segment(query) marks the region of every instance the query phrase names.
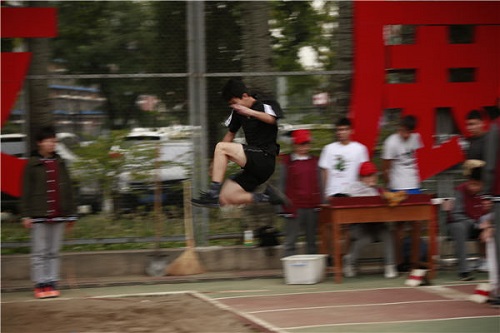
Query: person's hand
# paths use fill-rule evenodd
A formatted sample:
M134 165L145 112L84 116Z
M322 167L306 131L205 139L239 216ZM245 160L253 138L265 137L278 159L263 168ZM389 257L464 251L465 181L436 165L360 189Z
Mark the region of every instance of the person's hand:
M494 228L490 227L484 229L482 229L484 230L480 233L479 238L481 241L486 243L487 241L493 237Z
M448 212L452 211L453 207L453 201L449 199L444 199L442 203L441 204L441 209L444 211Z
M242 105L236 104L232 104L231 107L232 108L239 114L246 116L251 116L254 111L251 109Z
M477 228L482 229L486 229L492 227L492 224L490 220L485 220L477 226L479 227Z
M23 218L21 221L22 224L24 228L29 229L31 228L33 223L31 218Z

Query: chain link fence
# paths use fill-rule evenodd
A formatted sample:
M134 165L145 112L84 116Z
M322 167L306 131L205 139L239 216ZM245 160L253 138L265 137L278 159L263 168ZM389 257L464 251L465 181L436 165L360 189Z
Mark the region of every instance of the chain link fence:
M226 131L222 123L230 111L220 96L221 88L230 77L242 77L251 89L271 94L280 102L286 116L280 123L280 142L283 152L290 152L287 131L302 127L313 129L313 153L319 155L322 147L334 139L331 123L345 112L334 99L336 80L351 75L350 69L326 70L345 67L336 65L337 2L325 2L320 9L309 2L274 2L186 1L105 1L83 2L49 1L45 5L58 7L59 36L35 47L29 40L11 39L1 41L4 49L13 51L50 52L51 56L44 74L29 74L3 133L18 133L25 146L14 154L28 156L30 124L38 120L54 122L60 135L59 153L70 162L82 218L66 243L74 249L87 245L134 244L142 249L160 241L164 247L182 244L184 208L182 185L185 180L192 181L194 194L209 182L209 164L214 146ZM219 210L194 209L194 220L197 245L241 243L243 230L269 224L281 229L283 222L272 207L249 207ZM27 238L15 223L2 228L2 248L24 246ZM47 103L45 108L32 105L40 93ZM156 219L155 200L161 200L161 223ZM15 198L3 198L3 203L14 202L1 210L15 210ZM322 22L300 19L305 13ZM237 172L237 166L230 165L228 173ZM305 47L309 44L320 43L317 48ZM278 170L271 181L278 182ZM2 152L7 148L2 137ZM290 18L282 17L288 9Z

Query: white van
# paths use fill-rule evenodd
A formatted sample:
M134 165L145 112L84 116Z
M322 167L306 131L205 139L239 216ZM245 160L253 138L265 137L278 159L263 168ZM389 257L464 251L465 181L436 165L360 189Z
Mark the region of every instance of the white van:
M3 153L18 157L29 157L30 153L27 153L26 135L21 133L15 133L13 134L0 134L0 140L1 144L0 147L0 151ZM79 141L76 135L72 133L58 133L56 134L58 141L56 148L56 152L64 159L69 162L73 162L78 158L71 150L68 145L72 146Z
M133 211L139 206L144 206L148 209L153 208L156 183L158 177L161 184L163 205L182 205L182 190L181 181L191 178L191 169L193 162L193 145L190 138L193 130L192 126L172 126L160 128L135 128L126 137L122 145L114 148L123 154L127 160L122 171L118 176L117 189L119 196L117 204L121 211ZM133 154L131 150L140 151L141 149L155 151L159 149L159 160L162 165L158 168L154 168L154 161L145 161ZM150 168L144 167L145 162L149 164Z

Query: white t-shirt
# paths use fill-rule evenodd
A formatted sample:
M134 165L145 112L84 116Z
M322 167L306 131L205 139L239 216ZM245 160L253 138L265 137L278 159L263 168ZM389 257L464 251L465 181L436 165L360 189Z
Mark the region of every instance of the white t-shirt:
M374 196L379 196L380 194L377 188L369 186L360 181L356 181L350 185L348 190L345 193L355 197Z
M411 133L407 140L403 140L399 134L396 133L391 135L385 140L382 158L385 160L392 160L391 167L389 174L389 188L396 190L416 189L420 187L420 182L419 171L415 151L423 146L420 135L417 133Z
M320 168L328 170L328 176L325 187L325 195L330 196L339 193L343 193L350 185L358 180L359 167L361 163L369 160L368 150L365 146L358 142L351 142L346 145L344 145L338 142L334 142L325 146L323 149L318 164Z

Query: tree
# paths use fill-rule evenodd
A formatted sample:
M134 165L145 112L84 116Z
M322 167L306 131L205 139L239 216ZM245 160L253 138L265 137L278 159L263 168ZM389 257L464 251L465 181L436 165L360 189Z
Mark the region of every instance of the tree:
M335 21L335 11L336 5L331 1L325 1L321 7L314 7L312 1L277 1L272 3L273 7L271 25L273 41L273 61L276 71L302 71L306 69L300 61L300 53L303 48L310 48L316 55L317 69L331 69L334 59L334 53L331 42ZM298 76L286 78L291 105L302 105L304 99L309 100L314 93L330 90L327 78L318 76ZM298 111L303 112L302 106ZM288 111L293 112L290 108Z
M242 41L241 37L242 33L242 27L240 23L241 11L240 2L234 2L220 1L212 2L205 2L206 38L207 72L211 73L218 72L237 72L241 71L243 54ZM229 114L229 110L225 101L222 100L220 93L222 87L226 82L228 78L224 77L207 78L207 101L209 142L208 147L210 156L216 144L222 137L222 131L221 120L224 120Z
M116 183L117 176L126 160L120 154L112 155L112 148L121 145L126 134L126 131L113 131L107 136L101 136L89 145L80 147L75 151L79 157L76 161L71 164L71 170L74 180L79 183L93 186L102 190L104 201L112 199L113 188Z
M59 11L59 37L53 40L54 58L61 62L70 74L136 74L145 72L151 59L153 37L150 4L133 1L80 1L74 2L60 1L55 3ZM78 81L86 85L97 85L106 99L106 107L110 128L126 128L131 119L136 118L140 119L141 115L136 103L137 97L141 94L149 92L145 79L126 79L95 78Z
M33 79L27 81L28 109L29 128L28 130L29 146L31 150L36 149L35 135L42 127L54 124L50 106L48 83L47 79ZM29 71L29 75L44 75L48 74L48 69L50 61L51 51L48 38L32 38L28 40L28 49L33 54ZM29 7L47 7L47 2L43 1L33 1L29 3Z
M241 18L243 48L242 67L244 72L267 72L272 71L272 60L271 37L269 27L270 9L271 11L270 3L266 1L250 1L241 3L242 19ZM246 82L251 86L258 89L269 96L274 93L276 89L272 78L266 77L249 77Z
M148 65L148 71L155 73L183 73L187 72L187 50L186 35L187 31L186 12L186 1L157 1L152 4L153 14L153 23L151 27L154 36L151 55L152 59ZM186 122L187 106L186 78L161 78L149 80L148 85L152 93L160 98L167 109L179 121Z
M336 69L341 70L352 70L353 58L353 44L352 40L353 36L352 17L352 1L339 1L339 20L338 35L336 41L337 44L335 48L338 51ZM334 93L335 107L339 118L340 117L344 116L348 113L350 102L351 90L352 74L346 74L338 75L333 78L332 83Z

